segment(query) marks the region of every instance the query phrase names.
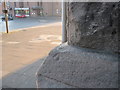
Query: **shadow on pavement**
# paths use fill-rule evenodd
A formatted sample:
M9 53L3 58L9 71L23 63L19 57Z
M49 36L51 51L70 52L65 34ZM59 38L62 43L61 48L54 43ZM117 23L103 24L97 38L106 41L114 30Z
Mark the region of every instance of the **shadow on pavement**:
M36 83L36 73L37 71L44 61L45 57L41 59L40 59L33 63L24 67L23 68L18 70L15 72L11 73L7 75L2 78L2 88L37 88Z

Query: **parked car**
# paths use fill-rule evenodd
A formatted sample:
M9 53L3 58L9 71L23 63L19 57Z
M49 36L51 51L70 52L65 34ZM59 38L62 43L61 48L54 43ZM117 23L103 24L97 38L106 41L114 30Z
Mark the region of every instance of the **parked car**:
M25 18L26 16L25 15L17 14L14 16L20 18Z
M10 14L8 14L8 20L13 20L13 16ZM5 20L5 15L2 15L1 19L3 20L1 21Z

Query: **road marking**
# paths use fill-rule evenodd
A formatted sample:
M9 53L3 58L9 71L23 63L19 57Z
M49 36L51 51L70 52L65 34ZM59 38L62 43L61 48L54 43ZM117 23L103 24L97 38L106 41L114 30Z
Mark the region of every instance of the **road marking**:
M60 42L53 42L50 44L54 44L59 45L62 43Z
M17 44L21 42L19 42L6 42L9 44Z
M63 38L59 35L40 35L40 36L29 41L29 42L40 43L46 41L50 42L53 41L57 40L61 41L61 38Z
M37 40L32 40L28 42L35 43L41 43L43 41Z

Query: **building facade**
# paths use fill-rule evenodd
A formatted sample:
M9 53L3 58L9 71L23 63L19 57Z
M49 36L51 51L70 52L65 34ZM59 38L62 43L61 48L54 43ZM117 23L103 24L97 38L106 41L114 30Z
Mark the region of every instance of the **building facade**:
M12 16L16 16L18 14L23 14L29 17L30 15L30 17L43 16L59 16L57 17L61 16L62 9L61 6L61 2L7 2L6 5L8 9L8 13L14 15ZM0 14L4 14L2 12L3 2L0 6Z
M0 16L2 13L2 3L0 3Z

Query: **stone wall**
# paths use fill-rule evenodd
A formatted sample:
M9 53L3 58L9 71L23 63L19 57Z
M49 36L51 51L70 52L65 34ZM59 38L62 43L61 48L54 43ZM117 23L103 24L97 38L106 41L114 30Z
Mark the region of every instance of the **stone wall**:
M72 3L67 3L67 18L66 28L68 32L68 44L71 45L80 46L80 47L96 49L100 50L104 50L110 52L120 52L120 51L118 48L118 34L120 31L119 29L120 25L118 21L119 21L120 13L119 15L120 7L120 2L103 2L105 3L99 2L89 2L85 3L77 2L70 2Z

